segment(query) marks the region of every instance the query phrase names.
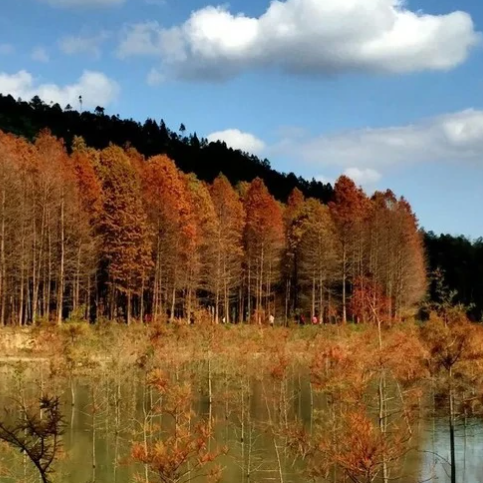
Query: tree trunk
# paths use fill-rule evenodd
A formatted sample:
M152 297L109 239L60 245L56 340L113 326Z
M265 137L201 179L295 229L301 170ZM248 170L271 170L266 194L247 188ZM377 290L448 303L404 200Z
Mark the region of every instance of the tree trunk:
M0 257L1 268L0 271L0 302L1 306L0 317L0 325L5 327L6 323L6 296L7 292L6 273L5 241L6 231L5 224L6 194L6 190L5 183L1 183L3 184L2 191L2 207L1 230Z
M225 319L227 324L230 323L229 303L228 282L227 277L226 258L224 258L223 263L223 274L224 272L223 279L224 301L224 311Z
M81 259L81 247L79 247L77 255L77 257L76 272L74 276L73 305L73 311L76 312L79 306L80 292L80 283L81 275L80 277Z
M47 261L48 265L47 276L46 289L45 287L46 293L46 298L45 302L46 308L45 312L46 312L47 319L50 319L50 301L51 295L52 273L52 242L50 229L48 229L48 259Z
M174 283L173 285L172 294L171 307L170 322L173 323L174 321L174 315L176 300L176 287Z
M291 292L290 287L290 278L288 278L286 282L285 299L285 308L284 323L285 327L288 327L289 310L290 292Z
M249 259L248 267L247 288L247 313L248 311L247 319L250 320L251 314L251 259Z
M63 298L64 290L65 266L65 225L64 200L62 194L61 208L60 206L61 236L61 252L60 257L59 280L58 284L57 307L57 324L62 325Z
M456 483L456 466L455 433L455 424L454 403L454 399L452 377L452 368L449 371L449 419L450 441L450 447L451 469L451 483Z
M379 396L379 427L383 441L385 442L386 434L387 419L386 410L386 380L385 375L384 368L382 368L380 376L378 392ZM383 471L382 479L383 483L388 483L389 479L386 454L383 452L382 459L382 473ZM378 334L379 344L379 348L382 349L383 342L382 341L382 333L381 320L376 315L377 319Z
M344 243L343 252L343 263L342 286L342 320L343 324L347 324L346 295L346 290L347 268L347 260L346 247Z
M140 313L139 311L140 322L143 323L144 321L144 301L145 281L145 276L144 271L143 269L141 286L140 303Z
M127 317L126 320L128 327L131 323L131 319L132 303L132 296L131 291L132 290L128 289L127 294L127 310L126 308L127 314L126 313Z
M312 282L311 301L311 324L315 316L315 312L316 292L316 283L315 274L313 274L312 278Z
M319 282L319 305L318 303L319 311L319 324L324 324L324 302L323 298L324 288L324 279L323 275L320 275Z

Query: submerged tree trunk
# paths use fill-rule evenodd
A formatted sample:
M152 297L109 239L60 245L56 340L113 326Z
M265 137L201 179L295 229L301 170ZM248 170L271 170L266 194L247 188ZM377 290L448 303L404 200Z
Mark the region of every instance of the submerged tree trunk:
M382 438L385 443L387 424L386 397L386 380L385 369L381 368L378 391L379 401L379 427ZM382 479L383 483L388 483L389 479L387 460L387 455L383 452L382 459ZM382 338L382 328L380 319L376 314L377 321L379 345L379 349L382 350L383 343Z
M456 483L456 471L455 438L455 424L454 403L454 399L452 377L452 371L450 368L449 373L449 420L450 442L450 447L451 469L451 483Z

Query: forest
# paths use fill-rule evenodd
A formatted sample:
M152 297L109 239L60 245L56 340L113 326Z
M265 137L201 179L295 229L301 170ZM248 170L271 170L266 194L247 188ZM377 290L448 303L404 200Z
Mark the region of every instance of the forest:
M294 189L285 205L276 200L260 178L233 186L223 174L210 183L201 182L194 174L183 174L165 154L146 158L132 147L122 148L113 145L101 150L88 147L81 137L74 138L70 155L61 141L45 130L32 143L10 134L0 134L0 237L0 319L2 324L34 324L43 319L61 321L70 317L142 320L183 318L195 322L197 312L209 313L216 322L266 321L273 316L285 324L296 318L329 322L366 319L372 310L384 311L390 319L411 316L426 290L425 258L422 237L408 202L390 192L376 193L371 199L346 176L335 183L333 201L326 205Z
M201 181L212 182L222 171L232 184L244 181L251 181L257 177L263 179L269 190L278 200L286 201L294 188L298 188L306 197L316 198L326 203L331 200L332 186L314 180L308 181L291 173L285 175L271 169L268 159L260 160L255 156L228 148L224 142L209 143L206 139L199 139L196 133L188 135L186 127L182 123L177 131L170 130L162 119L158 122L153 119L148 119L142 124L131 119L125 120L119 117L106 115L103 108L99 107L93 112L82 110L78 112L68 105L63 109L58 104L50 105L44 103L37 96L29 102L16 101L13 97L0 95L0 130L22 136L32 141L42 129L47 128L57 137L63 139L69 149L75 136L81 136L90 147L101 149L108 147L111 143L123 147L130 145L147 157L160 154L165 154L174 161L179 169L186 173L194 172Z
M86 111L80 113L70 106L48 105L36 98L29 102L17 101L10 96L0 96L0 129L34 142L40 131L46 128L56 137L63 140L67 157L72 155L76 138L82 137L87 146L101 151L113 144L122 147L126 152L138 151L140 160L163 154L173 160L180 173L194 173L200 182L211 184L222 173L239 194L241 186L259 178L277 201L289 206L289 198L297 189L304 198L318 200L325 206L335 201L334 188L330 185L298 178L292 173L285 175L270 168L269 162L229 148L223 143L209 143L204 139L199 140L196 134L187 135L185 126L181 125L178 133L168 129L162 120L158 123L150 118L143 124L130 120L123 120L118 116L108 116L100 106L93 113ZM479 275L483 269L483 246L480 240L473 242L465 238L422 232L430 300L438 301L440 297L433 275L438 274L444 278L445 291L452 294L454 302L465 304L473 320L480 320L483 309L483 289ZM299 280L298 267L292 267L293 274L287 283L287 267L278 266L279 278L275 287L279 299L283 293L289 291L288 302L278 301L283 306L280 314L293 314L295 309L306 310L308 296L300 287L307 284ZM105 312L107 283L106 260L98 252L99 272L89 284L89 290L96 292L92 297L91 305L98 307L89 309L91 318L99 313L99 304L103 306L101 312ZM344 285L347 315L349 292L355 289L355 277L347 276L345 284L327 286L325 293L327 300L325 311L342 303ZM75 307L80 306L69 291L65 300L71 299L64 311L65 316ZM208 301L210 296L206 287L197 287L197 296ZM288 250L290 242L284 232L285 256L281 263L287 263ZM245 301L245 311L254 308L254 301ZM233 302L232 307L238 306L236 318L240 318L239 313L243 304ZM353 270L352 261L346 261L348 271ZM52 280L50 292L57 292ZM104 292L102 297L96 291L101 287ZM93 174L101 184L99 172ZM100 237L99 226L93 230ZM307 317L316 310L312 309L307 311ZM40 251L46 256L45 246ZM51 248L56 245L51 239ZM371 277L371 268L367 273ZM47 303L54 303L54 298ZM26 293L26 297L34 298ZM341 318L343 310L339 310ZM364 275L361 269L359 275Z
M0 481L33 481L183 483L197 481L373 483L439 481L477 481L478 473L471 473L471 439L480 431L483 412L483 328L471 321L482 319L483 242L423 232L408 201L389 190L368 195L345 175L332 186L274 172L267 162L197 138L175 133L151 120L144 125L105 115L100 107L93 114L44 104L36 98L29 104L0 96L0 301L1 403L6 410L0 421ZM308 326L296 331L287 328L296 323Z

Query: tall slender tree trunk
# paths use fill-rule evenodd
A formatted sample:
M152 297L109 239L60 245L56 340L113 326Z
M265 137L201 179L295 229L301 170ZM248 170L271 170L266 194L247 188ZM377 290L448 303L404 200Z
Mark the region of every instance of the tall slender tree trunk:
M81 265L81 256L82 250L79 246L77 255L76 272L74 276L73 291L73 311L76 312L79 306L80 294L80 283L81 277L80 273Z
M47 261L48 265L47 276L46 286L45 291L46 289L45 306L46 304L45 314L49 320L50 318L51 289L52 281L52 241L51 232L49 228L47 233L48 241L47 239L48 245L48 254Z
M0 302L1 306L0 313L0 326L6 326L6 313L7 291L6 262L5 250L6 224L6 216L5 212L6 208L6 190L5 181L2 182L2 196L1 205L2 209L1 224L0 258L1 267L0 272Z
M324 277L321 272L319 278L319 301L318 305L319 311L319 323L321 324L325 323L324 316Z
M217 280L216 284L215 301L215 305L214 309L215 311L214 316L214 320L215 324L218 324L219 322L219 314L220 296L219 283Z
M311 300L311 323L315 315L316 293L316 281L315 272L312 277L312 281Z
M91 308L91 274L87 274L86 295L86 304L85 315L85 319L89 321L90 320Z
M450 448L451 470L451 483L456 483L456 460L455 437L455 423L454 400L453 386L452 375L452 370L450 367L449 374L449 420L450 442Z
M379 382L378 392L379 406L379 427L382 438L385 443L387 424L386 397L386 377L384 368L382 367ZM388 483L389 477L387 462L387 456L383 451L382 460L382 479L383 483ZM382 328L380 319L376 314L377 320L379 347L382 350L383 343L382 338Z
M145 312L144 308L145 300L144 302L145 296L145 275L144 270L143 268L141 285L140 304L140 309L139 314L140 322L143 323L144 321L144 312Z
M248 320L250 319L251 315L251 309L252 311L251 304L251 259L249 259L248 266L247 288L247 310L248 314L247 316Z
M342 283L342 321L345 325L347 322L347 309L346 292L347 286L346 288L347 278L347 252L345 243L344 242L343 251L343 258L342 262L343 266Z
M64 290L65 268L65 205L64 196L62 193L62 197L60 209L60 220L61 228L60 232L61 242L60 264L59 273L58 290L57 299L57 324L62 325L63 300Z
M171 307L170 322L173 323L174 321L175 316L176 298L176 285L175 281L173 281L173 285L171 301Z
M39 241L38 257L36 259L36 264L34 261L32 287L33 287L32 308L32 323L36 325L39 308L40 280L41 281L42 266L45 261L44 258L44 247L47 218L47 212L46 208L47 200L46 201L47 195L44 195L44 206L42 211L41 226ZM34 256L35 258L36 245L34 242Z
M243 283L240 283L240 286L238 292L238 296L239 300L238 301L239 305L239 309L238 320L241 325L244 321L245 302L244 295L244 290Z
M128 327L131 323L131 319L132 305L132 294L131 289L128 289L127 292L127 316L126 320Z
M20 326L22 326L24 321L24 271L24 267L22 266L21 270L20 285L19 306L19 310L18 314L19 314L18 322Z
M32 209L33 214L32 231L32 275L31 273L32 281L32 292L33 297L32 312L32 322L35 326L36 320L36 302L37 274L37 237L36 215L35 210L35 203ZM27 284L27 292L29 290Z
M230 304L229 297L228 282L228 278L226 262L226 256L224 256L223 259L223 282L224 304L224 309L225 319L227 324L230 323Z
M290 295L290 291L291 293L290 286L291 282L290 281L290 277L289 277L286 282L285 299L285 305L284 324L287 328L288 326L289 311Z
M265 252L266 251L262 250L262 258L260 266L260 279L259 277L260 284L259 286L260 290L259 294L258 311L259 324L263 323L262 322L261 316L264 308L263 303L264 288L265 266Z
M156 243L156 256L155 267L154 280L153 291L152 312L156 321L161 313L161 282L162 284L161 275L162 275L161 268L160 245L159 226L158 222L158 233Z

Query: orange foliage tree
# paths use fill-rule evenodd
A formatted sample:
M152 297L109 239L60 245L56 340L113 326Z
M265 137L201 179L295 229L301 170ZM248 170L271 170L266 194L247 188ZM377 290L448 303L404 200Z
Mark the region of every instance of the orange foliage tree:
M335 281L340 267L339 260L337 233L328 208L315 199L308 199L303 206L304 218L302 224L302 239L300 243L300 270L302 277L304 293L309 294L311 319L318 315L318 320L323 321L325 313L330 313L332 287Z
M185 183L173 162L165 156L157 156L148 160L145 167L143 177L143 191L146 209L153 238L154 277L152 283L153 315L157 317L166 312L170 312L170 319L174 321L178 290L183 290L183 276L189 269L189 263L196 248L197 228Z
M262 314L266 311L271 311L273 300L273 286L278 281L280 258L283 246L283 214L282 209L278 202L271 196L262 180L256 179L251 183L244 199L245 210L247 214L247 220L245 232L245 243L246 255L245 266L247 282L248 310L250 316L252 307L251 301L253 297L257 324L262 322Z
M128 324L131 320L133 305L133 295L141 298L141 307L147 272L150 266L150 256L151 248L146 215L143 208L141 193L141 184L136 171L131 164L129 159L121 148L112 146L102 151L100 157L100 163L98 168L103 190L103 210L101 222L101 228L103 240L103 255L107 268L109 288L109 309L112 317L119 306L125 307L125 316ZM121 305L123 297L126 303Z
M221 305L226 321L230 322L230 303L233 297L237 295L236 290L241 284L243 249L243 232L245 224L245 213L243 205L238 195L225 176L221 175L214 180L210 190L211 196L216 216L212 252L211 274L208 274L208 279L212 281L208 286L214 295L215 315L216 323L219 319Z
M348 309L362 321L367 315L361 307L362 294L376 287L387 300L390 318L411 316L426 289L423 243L416 219L407 201L389 192L377 193L370 199L348 178L343 176L336 182L334 199L328 208L315 199L306 200L298 189L290 195L286 206L273 198L262 180L242 181L235 189L222 174L210 185L178 170L174 162L162 155L147 159L129 145L124 149L112 146L100 151L88 147L82 138L74 137L69 154L62 142L45 130L32 143L17 137L0 133L0 323L32 323L53 317L59 324L65 317L80 318L123 315L126 319L164 316L190 318L195 309L210 309L213 320L240 321L253 318L258 322L276 312L287 322L298 310L323 319L340 317L346 322Z
M348 290L348 285L352 278L363 274L362 269L364 238L364 222L367 212L367 199L362 189L358 188L351 179L345 176L341 176L337 181L334 187L334 201L329 205L337 228L340 245L342 298L342 320L345 324L347 320Z

